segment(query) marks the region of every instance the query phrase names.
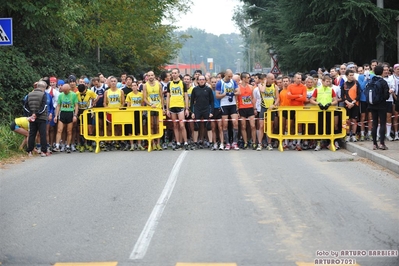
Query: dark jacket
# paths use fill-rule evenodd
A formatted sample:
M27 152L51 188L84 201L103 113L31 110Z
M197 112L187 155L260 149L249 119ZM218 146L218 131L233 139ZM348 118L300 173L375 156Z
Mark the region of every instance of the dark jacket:
M34 114L36 114L36 119L45 120L47 120L47 98L44 92L43 92L39 89L35 89L30 93L29 93L26 100L25 101L24 108L28 115L30 116Z
M386 100L390 97L388 96L390 96L388 83L381 77L379 76L374 76L371 80L377 84L377 86L382 86L382 90L384 94L383 97ZM381 109L386 109L386 101L385 101L382 102L377 104L368 104L368 109L374 110Z
M200 112L204 112L209 111L209 113L213 113L214 107L214 101L213 92L211 88L205 85L203 86L197 86L192 90L191 97L191 102L190 106L192 112L198 111Z

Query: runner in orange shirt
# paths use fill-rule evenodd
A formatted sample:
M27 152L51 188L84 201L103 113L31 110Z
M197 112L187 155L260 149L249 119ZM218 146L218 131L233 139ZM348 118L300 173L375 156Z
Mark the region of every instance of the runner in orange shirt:
M287 89L287 96L290 101L291 99L290 106L304 106L304 104L307 98L307 90L306 86L302 83L302 75L298 73L294 75L294 83L289 85ZM301 140L299 139L296 144L296 148L299 152L300 151L302 150L301 145ZM302 136L302 124L298 124L298 134Z

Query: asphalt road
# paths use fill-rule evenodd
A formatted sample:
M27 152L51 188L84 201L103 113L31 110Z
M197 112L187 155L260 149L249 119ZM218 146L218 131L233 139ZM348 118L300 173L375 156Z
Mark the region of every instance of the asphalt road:
M359 266L371 265L388 266L399 265L399 178L392 173L344 151L331 152L295 151L282 152L274 151L198 151L126 152L121 151L75 154L56 154L47 158L34 157L0 170L0 265L83 265L61 263L96 262L88 265L131 265L159 266L192 265L233 265L242 266L291 265L305 266L314 264L315 259L333 258L335 254L319 252L366 251L367 256L339 255L336 259L354 259ZM393 251L390 257L369 256L368 251L383 250Z

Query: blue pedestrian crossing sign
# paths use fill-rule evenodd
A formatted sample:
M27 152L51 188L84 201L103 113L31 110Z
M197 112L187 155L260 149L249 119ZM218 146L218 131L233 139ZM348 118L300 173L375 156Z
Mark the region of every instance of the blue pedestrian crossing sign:
M0 46L8 46L13 45L13 41L12 22L12 18L0 18Z

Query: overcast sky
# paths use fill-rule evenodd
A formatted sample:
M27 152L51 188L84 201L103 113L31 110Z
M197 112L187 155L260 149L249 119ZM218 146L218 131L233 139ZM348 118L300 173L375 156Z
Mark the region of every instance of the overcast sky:
M234 12L234 7L243 4L238 0L192 0L193 6L191 10L184 15L182 15L180 20L176 24L182 28L179 29L184 30L190 27L202 29L208 33L212 33L216 35L234 33L239 33L239 31L236 27L232 19Z

